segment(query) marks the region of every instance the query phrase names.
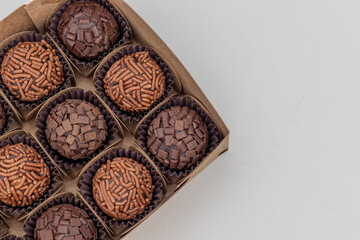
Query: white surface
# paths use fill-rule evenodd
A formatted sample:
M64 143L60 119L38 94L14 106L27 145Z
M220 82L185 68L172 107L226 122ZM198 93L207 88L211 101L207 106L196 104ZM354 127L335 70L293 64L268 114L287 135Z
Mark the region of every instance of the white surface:
M356 0L300 0L138 0L128 0L129 4L146 20L171 48L192 74L231 130L230 150L200 174L172 199L125 239L174 240L216 240L220 239L269 240L320 240L354 240L360 238L360 17L359 12L360 2ZM0 1L1 18L27 0Z

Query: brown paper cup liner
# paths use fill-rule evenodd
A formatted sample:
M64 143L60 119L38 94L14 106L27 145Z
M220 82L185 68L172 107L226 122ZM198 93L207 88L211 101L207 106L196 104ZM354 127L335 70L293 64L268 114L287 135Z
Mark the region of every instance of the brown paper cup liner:
M4 84L0 75L0 87L10 101L15 104L16 107L20 107L22 109L31 109L39 105L56 94L65 89L71 84L71 80L73 77L70 68L65 59L59 52L57 48L53 42L45 35L40 34L35 32L32 33L24 35L19 37L14 40L1 50L0 55L0 63L2 62L7 52L21 42L38 42L44 40L51 45L52 48L56 50L58 56L63 66L63 70L65 75L63 84L57 89L53 92L46 96L34 102L25 102L21 101L11 94L8 89Z
M34 233L36 226L36 221L41 215L44 212L50 208L57 205L62 204L70 204L74 206L78 207L83 210L89 215L90 219L92 219L97 230L97 239L101 240L105 239L106 234L102 225L93 213L86 205L85 203L78 199L77 200L74 196L70 196L66 195L68 196L60 196L54 199L42 207L36 212L29 217L24 224L24 229L25 233L24 238L27 240L33 240L34 238Z
M38 144L34 138L23 135L15 135L17 136L12 136L5 139L0 142L0 147L4 147L7 145L15 144L19 143L23 143L34 148L43 158L48 166L50 170L50 177L51 181L48 189L44 195L38 200L31 205L23 207L15 207L9 206L1 202L0 203L0 208L3 212L12 214L14 213L18 214L23 213L27 214L28 213L38 206L47 199L55 192L57 183L58 183L59 174L56 168Z
M3 107L3 108L5 115L5 127L0 132L0 136L6 133L11 127L14 121L13 116L14 118L14 114L10 107L4 99L0 96L0 103Z
M82 167L98 154L111 144L115 139L118 132L116 125L116 123L110 113L106 109L105 107L95 95L90 94L90 92L84 92L84 90L71 90L64 93L50 102L39 112L36 121L36 126L37 128L36 135L41 144L44 146L45 150L49 153L51 157L60 167L64 167L66 169L73 169ZM67 158L59 154L56 150L52 149L46 137L45 133L47 117L53 108L60 103L61 103L68 99L79 99L84 100L91 103L99 108L103 115L106 121L108 129L107 128L108 135L105 141L101 147L92 153L89 157L75 161Z
M97 92L100 96L119 118L130 123L134 121L138 122L149 112L156 106L161 102L165 100L170 94L173 89L174 82L173 80L173 76L168 65L165 62L156 52L148 47L144 46L136 45L130 45L120 49L116 54L103 64L95 74L95 87ZM116 61L127 55L137 52L146 51L146 50L150 51L150 55L156 62L160 67L164 73L166 82L166 88L164 93L162 97L156 102L146 111L139 114L133 115L120 109L109 97L105 92L103 80L107 72Z
M105 52L98 58L91 61L88 61L78 58L66 48L62 41L59 39L57 27L62 15L71 4L79 0L70 0L62 6L54 15L51 21L49 28L51 37L52 37L64 52L68 56L71 61L84 66L85 67L91 67L97 64L111 52L120 46L129 41L131 33L131 30L126 20L108 1L104 0L89 0L98 3L107 9L115 18L120 28L120 35L118 40L109 50Z
M5 236L1 238L0 239L1 240L23 240L23 238L19 237L17 237L12 235L10 236Z
M3 231L4 229L3 224L6 225L6 224L2 218L0 218L0 231ZM1 238L0 239L1 240L6 238L7 236L8 238L8 236L4 235L6 236L4 236ZM10 237L11 237L10 235L9 238Z
M210 153L216 148L218 144L221 140L220 134L215 124L211 118L206 113L195 101L188 97L184 96L179 96L169 100L169 101L165 103L147 118L142 123L139 128L138 135L139 135L138 139L140 146L143 150L152 160L161 171L165 174L172 176L181 177L185 177L195 169L202 161ZM148 128L151 123L156 116L162 111L173 106L186 106L195 111L199 114L207 126L209 133L209 143L207 151L201 159L196 163L192 166L186 169L180 170L174 170L164 167L162 163L157 160L149 151L147 145L147 136Z
M81 177L80 182L80 190L83 197L98 214L101 218L108 226L113 227L125 227L132 226L138 222L142 219L158 206L162 199L163 195L163 183L161 178L157 171L153 167L146 159L143 155L135 151L130 150L126 151L123 149L116 149L107 153L88 168ZM105 214L98 206L93 198L92 187L92 181L98 169L109 160L117 157L124 157L133 159L142 164L149 170L153 180L153 183L155 187L152 200L150 204L144 212L135 218L131 220L121 221L113 221L113 219Z

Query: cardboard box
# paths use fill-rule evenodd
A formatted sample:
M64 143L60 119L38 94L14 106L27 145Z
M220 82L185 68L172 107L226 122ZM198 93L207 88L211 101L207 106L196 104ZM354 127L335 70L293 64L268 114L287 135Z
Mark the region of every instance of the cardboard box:
M176 84L172 96L177 95L186 95L192 98L201 105L204 110L214 121L221 135L222 139L214 151L209 154L194 171L185 177L178 178L166 176L159 172L164 183L164 194L161 202L158 207L162 205L176 193L186 184L221 154L228 149L229 139L229 131L218 114L189 73L175 55L159 37L134 10L121 0L108 0L127 20L132 30L132 36L130 44L138 44L147 46L155 50L166 62L170 66ZM116 121L119 132L117 141L97 156L82 169L68 170L57 167L62 176L62 183L58 188L55 195L27 215L10 215L2 212L1 215L5 221L1 226L1 236L6 235L10 235L23 236L23 222L34 212L39 209L42 205L59 195L73 194L78 198L84 200L79 191L79 178L84 173L85 169L109 150L116 148L134 149L140 152L151 162L151 160L140 148L136 139L138 128L140 123L134 123L130 124L122 121L113 114L113 116ZM27 5L19 8L2 21L0 23L0 48L2 48L13 39L28 32L36 31L42 33L48 33L47 28L54 13L66 0L35 0ZM35 123L36 115L43 106L39 106L31 111L24 111L17 109L6 99L16 116L16 122L9 132L2 136L1 139L14 135L25 133L35 138ZM73 67L74 79L73 87L91 91L96 95L93 80L93 73L97 71L96 66L90 69L68 62ZM143 219L135 224L133 227L123 228L111 228L108 226L104 226L107 232L107 239L121 239L153 213L155 209ZM157 109L155 107L150 114Z

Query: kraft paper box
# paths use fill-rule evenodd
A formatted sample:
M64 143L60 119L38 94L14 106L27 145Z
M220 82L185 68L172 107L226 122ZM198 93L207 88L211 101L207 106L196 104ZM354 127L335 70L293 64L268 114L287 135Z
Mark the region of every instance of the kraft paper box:
M63 56L70 67L73 78L68 88L58 93L35 108L24 110L9 101L4 92L0 92L2 98L11 109L13 122L5 134L0 137L0 141L11 137L24 135L33 139L41 148L60 174L56 188L50 197L26 214L22 213L11 213L1 211L0 237L14 235L20 237L24 236L24 222L33 216L43 206L60 197L71 196L90 211L98 221L106 235L104 239L121 239L145 220L180 189L221 154L228 149L229 139L229 131L218 114L189 73L175 55L159 37L133 9L121 0L109 0L108 2L125 18L131 29L131 36L127 42L113 51L99 63L91 67L85 67L70 60L58 46L54 43ZM106 154L117 149L130 149L143 155L152 165L160 177L162 192L159 202L153 210L143 218L132 225L109 226L100 215L86 200L80 192L81 185L80 181L81 177L88 168ZM80 167L70 168L59 166L55 159L49 154L36 136L36 119L38 115L46 105L57 97L67 92L81 89L85 91L90 91L89 95L97 98L110 114L114 122L117 133L111 142L98 154L85 165ZM193 171L185 176L181 176L164 174L140 146L139 139L140 126L146 118L175 96L186 96L196 102L212 120L215 124L219 133L219 142L215 149L210 152ZM174 84L169 96L155 107L139 121L124 121L118 117L96 92L94 85L94 75L102 64L117 52L121 48L131 44L138 44L152 49L165 61L173 75ZM0 45L1 49L18 37L28 33L35 32L46 34L50 37L48 28L53 15L67 0L35 0L27 5L22 6L0 22Z

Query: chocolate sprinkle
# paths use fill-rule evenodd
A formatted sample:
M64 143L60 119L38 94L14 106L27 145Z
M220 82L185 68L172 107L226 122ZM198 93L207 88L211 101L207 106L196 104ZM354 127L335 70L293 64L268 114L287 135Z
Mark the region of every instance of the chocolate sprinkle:
M147 146L156 159L162 163L167 168L175 170L180 170L193 166L204 155L207 149L209 136L207 127L197 112L185 106L174 106L169 109L164 110L157 115L148 128Z
M49 209L41 215L36 222L36 226L34 234L34 238L37 240L53 240L51 239L60 240L73 240L90 239L97 240L97 231L95 227L94 222L90 219L88 214L83 210L75 206L68 204L60 204Z
M35 149L22 143L18 143L13 145L8 145L0 149L0 201L7 205L15 207L22 207L30 205L41 197L42 197L49 187L50 183L50 171L44 160L39 153L37 153Z
M76 160L90 156L94 151L101 147L107 136L107 126L104 117L99 108L88 102L78 99L69 99L64 102L57 105L49 114L46 123L45 135L51 147L65 157L74 160Z
M160 67L150 55L150 51L145 51L141 52L138 52L125 56L113 64L107 73L103 81L106 94L124 111L135 113L148 110L153 104L161 98L165 91L166 83L164 74Z
M79 58L89 60L97 58L104 52L110 49L110 48L117 40L120 34L119 26L113 15L104 7L97 3L89 1L78 1L69 6L60 19L58 26L58 36L64 44L66 48Z
M134 218L138 215L143 213L147 207L151 202L153 196L153 192L155 188L152 182L152 178L149 171L145 166L130 158L118 157L106 162L96 173L93 179L93 193L94 199L103 212L107 215L113 218L114 221L119 220L129 220Z
M55 50L45 40L41 40L41 42L21 42L7 52L1 65L1 76L4 84L12 94L18 99L25 102L34 102L55 91L64 81L64 77L63 66L60 62Z

